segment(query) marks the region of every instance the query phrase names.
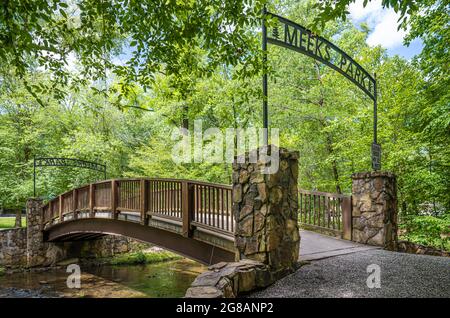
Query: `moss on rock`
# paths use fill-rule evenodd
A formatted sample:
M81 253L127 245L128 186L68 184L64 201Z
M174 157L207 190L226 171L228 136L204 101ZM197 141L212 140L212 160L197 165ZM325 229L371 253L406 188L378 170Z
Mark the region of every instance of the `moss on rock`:
M112 265L128 265L145 264L154 263L172 260L183 258L176 254L167 251L149 252L137 251L139 252L127 253L121 254L108 259L106 259L106 263Z

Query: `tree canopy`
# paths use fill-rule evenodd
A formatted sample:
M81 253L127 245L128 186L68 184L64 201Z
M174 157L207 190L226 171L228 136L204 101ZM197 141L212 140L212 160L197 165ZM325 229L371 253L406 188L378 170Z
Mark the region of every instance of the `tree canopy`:
M204 130L213 126L219 129L261 127L261 106L260 11L265 1L131 1L62 1L6 1L0 7L0 208L22 208L26 199L32 195L32 164L34 156L72 157L106 163L109 177L178 177L225 183L231 183L231 166L227 163L175 163L170 156L174 141L169 138L172 128L183 126L192 131L195 120L202 120ZM382 1L384 5L404 13L403 27L408 27L407 43L418 36L424 43L423 51L411 60L389 55L381 46L372 47L365 43L371 29L366 25L356 27L345 19L345 9L351 1L284 1L268 2L269 9L306 26L316 25L320 33L346 51L371 73L377 73L379 93L378 106L379 127L378 140L382 147L382 168L398 175L400 217L423 214L443 218L450 213L450 109L448 86L448 5L444 2ZM351 191L351 173L370 170L370 145L372 141L372 101L354 85L335 71L306 56L270 44L268 53L270 126L280 130L280 145L299 151L299 185L302 189L347 193ZM74 187L101 177L94 172L72 168L40 170L37 193L48 198Z
M60 98L67 92L66 86L76 89L93 81L105 78L107 70L119 77L122 85L126 88L135 83L147 88L154 80L157 73L162 72L166 75L180 76L188 69L196 74L209 74L221 63L232 65L242 64L241 73L251 73L257 71L258 60L255 51L256 40L251 32L252 28L259 24L260 13L264 0L250 0L209 1L201 0L159 0L136 1L132 0L84 0L80 1L64 0L47 0L17 1L5 0L0 7L0 56L3 71L24 78L26 89L38 99L40 93L53 95ZM33 68L43 68L52 76L51 85L28 83L26 73ZM76 74L70 71L70 59L76 58L80 62L81 70ZM121 64L118 59L122 53L126 55L126 62ZM191 54L196 51L202 54Z

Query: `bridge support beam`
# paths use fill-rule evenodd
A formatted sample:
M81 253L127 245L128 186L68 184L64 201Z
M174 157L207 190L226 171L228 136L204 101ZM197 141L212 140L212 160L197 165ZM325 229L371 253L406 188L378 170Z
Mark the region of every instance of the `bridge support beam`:
M395 175L389 172L368 172L366 173L357 173L352 175L352 240L360 243L379 246L389 250L397 250L397 194L396 179Z
M298 153L270 145L248 153L241 157L237 157L233 167L233 213L236 221L235 244L237 248L237 260L248 259L258 261L269 266L270 270L276 278L292 271L298 262L300 238L297 218L298 202ZM270 161L263 159L266 154L270 157Z

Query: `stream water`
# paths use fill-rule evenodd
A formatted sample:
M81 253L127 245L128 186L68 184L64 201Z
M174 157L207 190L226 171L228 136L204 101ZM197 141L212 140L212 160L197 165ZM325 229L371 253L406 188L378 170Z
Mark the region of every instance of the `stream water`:
M0 298L9 297L88 297L92 298L103 297L121 298L130 297L183 297L186 291L197 275L205 271L206 267L196 262L186 259L143 265L81 267L81 289L68 289L66 282L69 274L63 269L53 269L43 272L30 272L10 274L0 277Z

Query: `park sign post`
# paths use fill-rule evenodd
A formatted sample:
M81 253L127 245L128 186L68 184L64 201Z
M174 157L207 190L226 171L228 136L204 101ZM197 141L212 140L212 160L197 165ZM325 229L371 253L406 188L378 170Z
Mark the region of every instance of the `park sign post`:
M106 180L106 165L95 162L71 158L44 157L42 158L34 158L33 167L34 168L33 173L33 183L34 197L36 197L36 167L75 167L93 170L103 172L104 178Z
M368 96L372 99L374 104L373 119L372 167L375 171L381 169L381 147L377 142L377 90L376 75L373 77L360 65L346 53L328 40L313 33L313 32L298 24L285 18L269 12L264 7L263 12L262 35L263 64L266 65L267 59L267 43L271 43L303 54L313 58L335 70L344 76L357 86ZM264 65L263 80L263 122L264 128L268 129L268 110L267 77L267 69ZM276 23L268 35L266 24L266 18L274 18ZM268 142L267 133L264 137L266 145Z

